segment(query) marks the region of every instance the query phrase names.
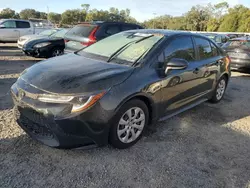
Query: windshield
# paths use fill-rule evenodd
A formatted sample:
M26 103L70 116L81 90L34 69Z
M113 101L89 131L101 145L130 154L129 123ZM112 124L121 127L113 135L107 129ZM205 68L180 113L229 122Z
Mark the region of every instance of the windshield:
M233 41L229 41L221 47L224 47L222 48L231 47L235 47L244 46L250 48L250 41L246 40L231 40Z
M51 35L52 38L64 38L65 34L67 33L68 29L64 29L60 30Z
M49 29L51 30L46 30L39 33L39 35L48 36L49 36L57 32L59 30L53 29Z
M117 50L119 51L116 56L111 60L115 63L124 63L118 60L126 61L124 62L131 64L135 62L147 53L159 40L163 38L163 35L158 35L134 32L123 32L125 33L121 33L114 35L113 35L98 42L86 48L77 53L79 54L84 56L84 55L89 53L94 55L104 57L108 59L112 56L117 52ZM119 50L120 49L124 47L125 45L125 48L120 51Z

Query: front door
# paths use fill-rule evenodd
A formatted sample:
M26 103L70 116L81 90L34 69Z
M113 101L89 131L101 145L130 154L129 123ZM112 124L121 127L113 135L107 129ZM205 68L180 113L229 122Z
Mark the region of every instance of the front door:
M164 52L164 62L166 63L170 61L174 58L179 58L187 60L189 64L187 68L182 70L171 70L167 73L165 78L163 78L161 82L162 94L162 101L164 105L164 115L169 115L174 113L182 108L198 101L204 92L204 88L201 87L200 84L202 77L203 76L200 70L201 64L197 61L197 57L194 46L191 36L187 35L188 36L181 36L174 39L167 46Z
M0 25L4 25L5 26L4 28L0 28L0 41L7 41L5 42L12 41L17 41L19 37L19 32L16 27L16 22L11 20L7 20L5 21Z

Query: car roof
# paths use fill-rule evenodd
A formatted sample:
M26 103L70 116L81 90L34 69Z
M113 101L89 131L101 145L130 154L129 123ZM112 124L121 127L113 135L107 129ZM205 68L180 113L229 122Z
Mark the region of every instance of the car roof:
M250 41L250 37L242 37L238 38L234 38L229 41L232 41L241 40L245 40Z
M29 20L15 19L0 19L0 21L20 21L31 22Z
M192 33L188 31L177 30L173 30L157 29L138 29L140 30L136 29L138 30L133 30L123 31L126 32L135 32L140 33L155 34L159 34L170 37L168 36L179 35L186 35L186 34L194 36L204 37L206 36L196 33Z
M82 22L76 25L84 25L85 24L96 25L111 24L124 24L132 25L136 25L140 26L138 24L132 23L122 22L118 22L104 21L92 21L88 22Z

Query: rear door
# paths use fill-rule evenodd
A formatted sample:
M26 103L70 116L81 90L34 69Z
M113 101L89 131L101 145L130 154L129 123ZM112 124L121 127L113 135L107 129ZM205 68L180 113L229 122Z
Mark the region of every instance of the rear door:
M24 21L16 21L16 27L19 33L19 37L26 35L30 35L34 33L33 32L32 28L30 24L30 22Z
M4 28L0 28L0 41L17 41L19 37L19 32L17 28L16 27L16 22L12 20L7 20L3 22L0 24L5 26Z
M219 49L210 41L202 37L194 37L195 45L198 52L199 66L196 71L196 72L199 76L200 80L200 87L203 92L204 96L210 92L212 90L218 75L220 74L220 67L223 62L223 59L225 57L221 55Z

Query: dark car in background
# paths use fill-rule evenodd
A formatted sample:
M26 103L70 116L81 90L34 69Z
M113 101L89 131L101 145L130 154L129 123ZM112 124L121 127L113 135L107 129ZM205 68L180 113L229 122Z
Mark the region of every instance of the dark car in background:
M154 124L157 120L161 121L191 108L207 100L216 103L223 98L230 76L230 60L224 51L218 47L212 40L200 35L185 32L158 30L132 30L113 35L95 43L79 51L44 61L25 70L11 88L12 96L15 104L14 111L17 122L32 138L51 147L64 148L78 147L91 144L101 146L111 143L114 147L122 149L129 147L136 143L141 137L148 124Z
M64 53L65 43L64 37L65 35L68 31L68 29L61 29L56 32L52 34L52 35L35 38L29 40L23 45L22 49L25 54L29 56L38 57L45 57L45 58L58 56L63 54Z
M231 59L231 67L234 69L239 69L250 68L250 38L246 37L241 37L243 38L236 38L229 41L221 47L228 53L228 54Z
M47 37L52 35L60 30L61 29L56 29L55 28L51 29L45 30L37 34L27 35L22 36L18 39L17 44L18 48L21 48L19 49L23 48L23 45L28 41L32 39L35 39Z
M114 34L118 33L122 31L138 29L142 29L142 27L136 24L127 23L121 22L109 22L95 21L93 22L86 22L78 25L74 27L66 34L65 38L67 42L66 45L65 52L67 53L74 52L92 44L98 41Z
M226 34L227 37L229 37L229 39L237 38L239 36L236 34Z
M230 39L227 35L223 34L208 33L208 35L206 32L205 36L206 36L214 41L217 45L221 47L223 44L224 44Z

